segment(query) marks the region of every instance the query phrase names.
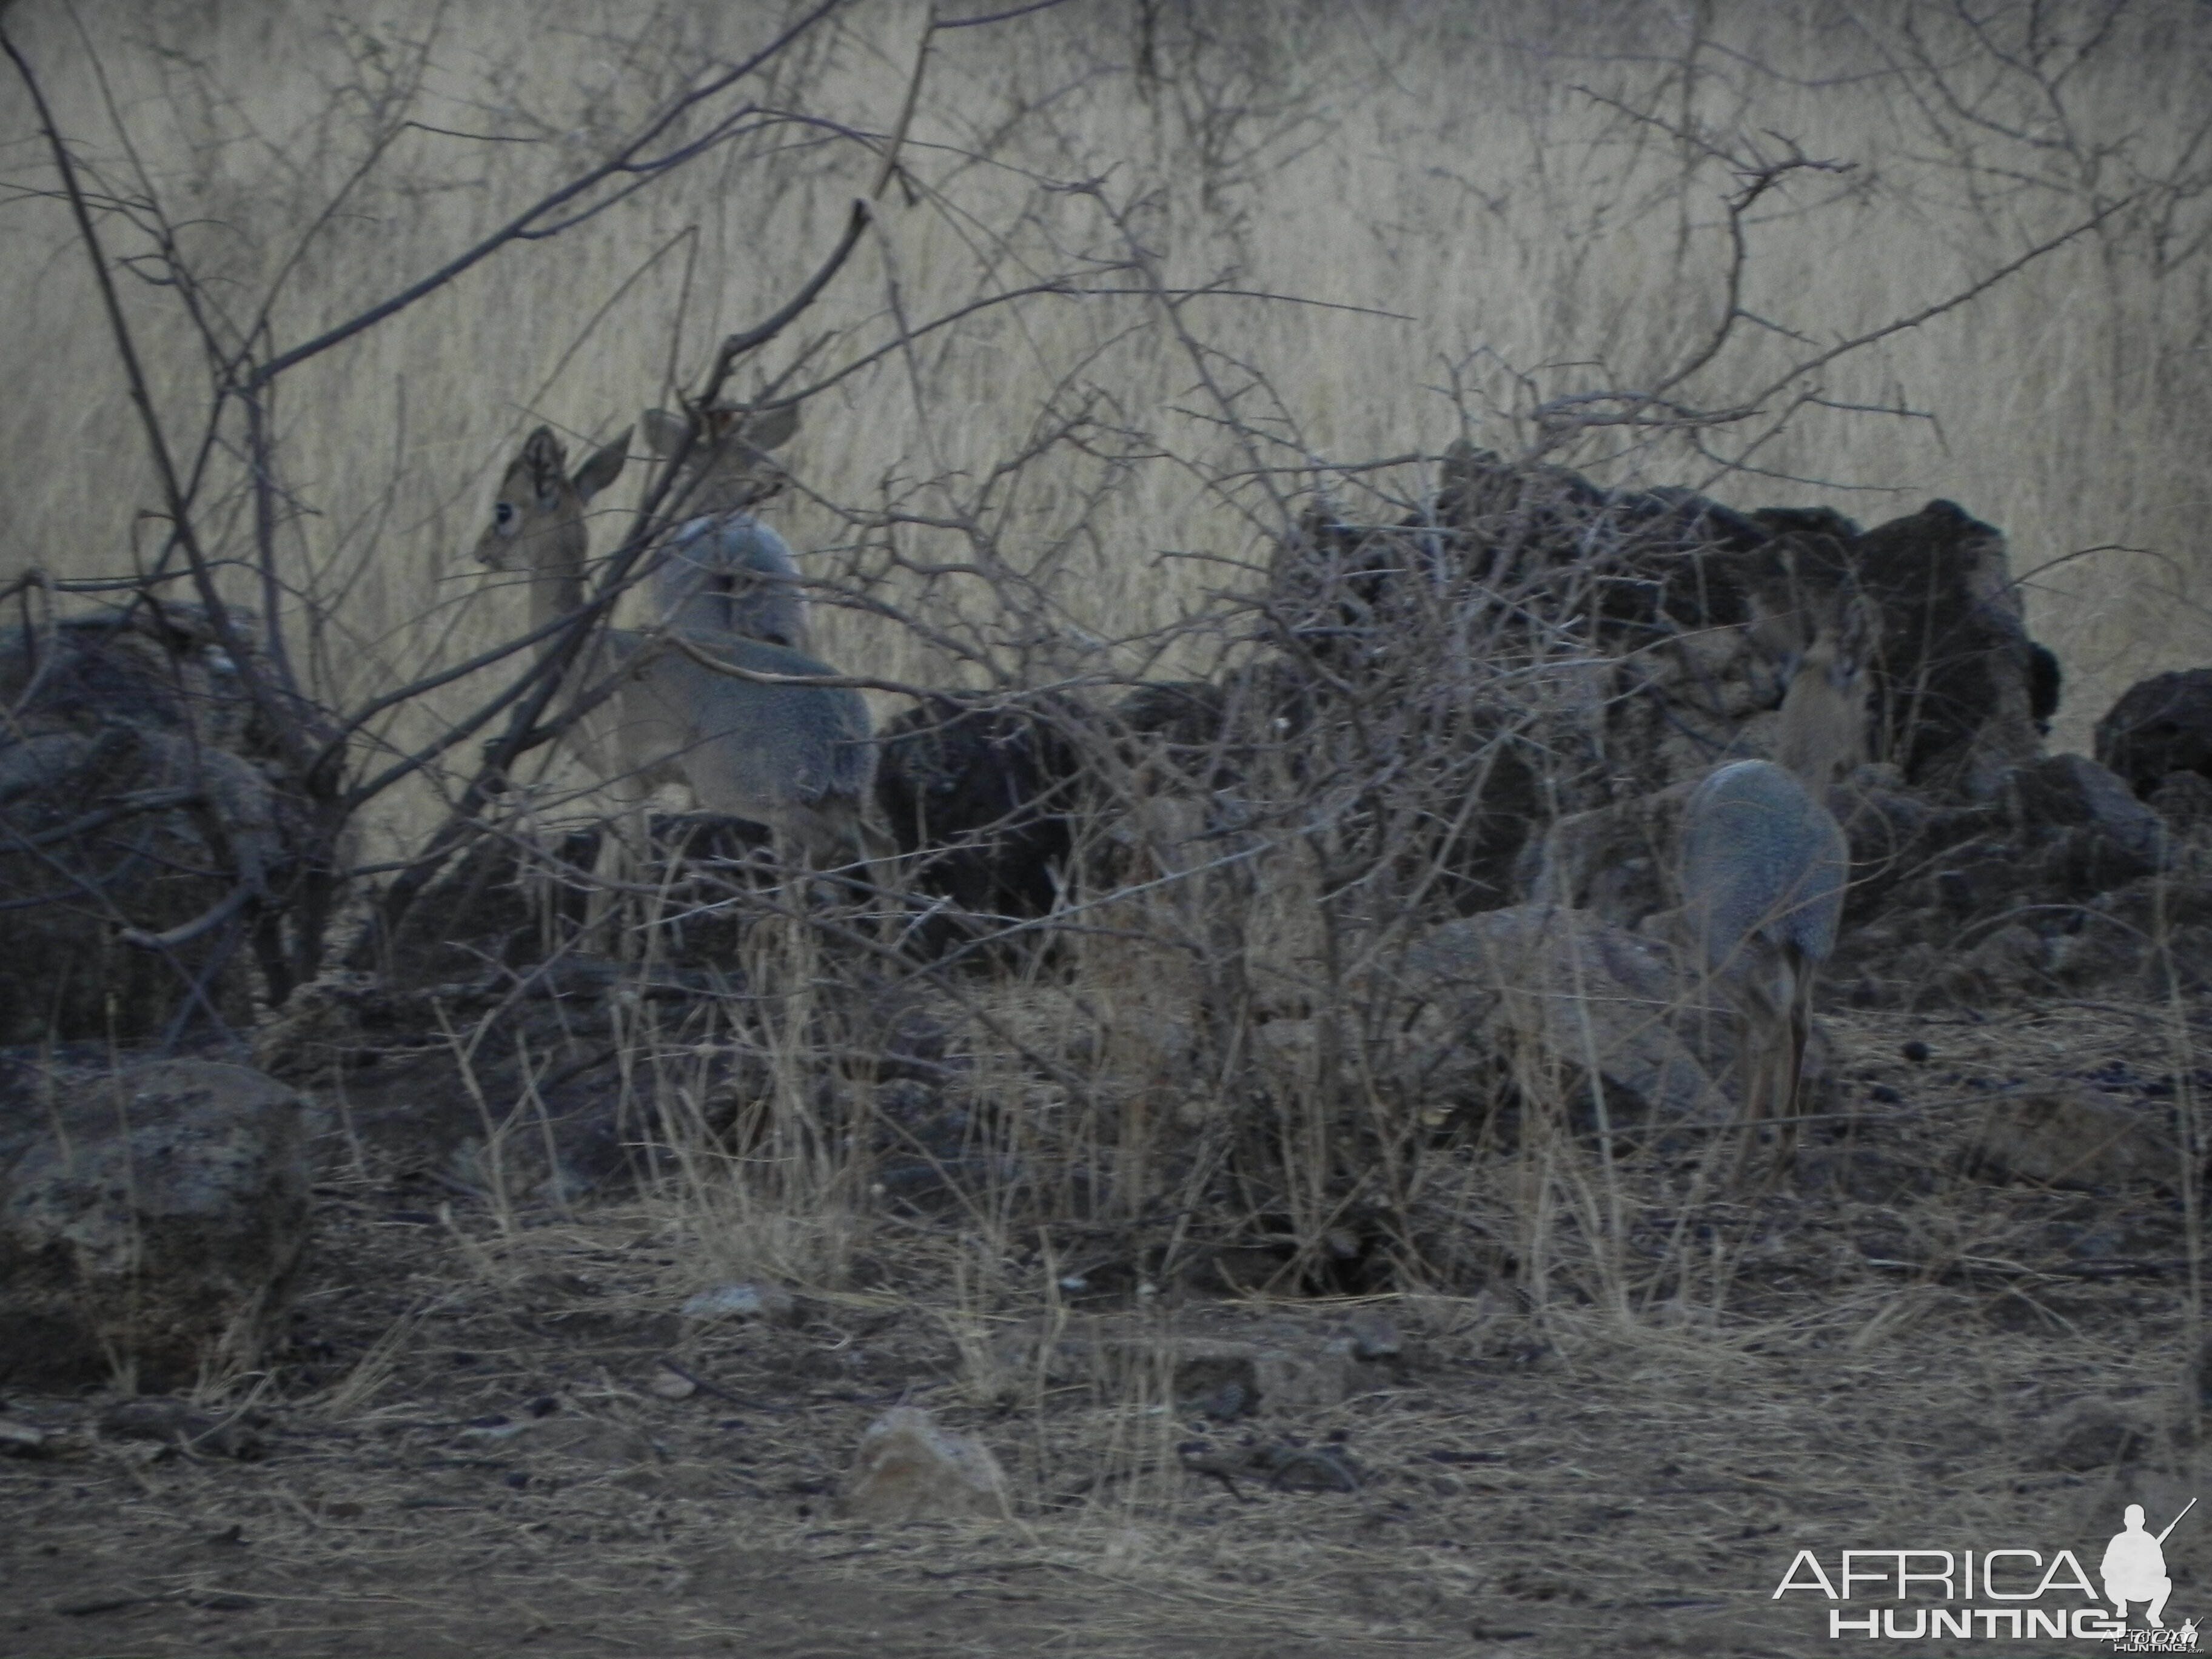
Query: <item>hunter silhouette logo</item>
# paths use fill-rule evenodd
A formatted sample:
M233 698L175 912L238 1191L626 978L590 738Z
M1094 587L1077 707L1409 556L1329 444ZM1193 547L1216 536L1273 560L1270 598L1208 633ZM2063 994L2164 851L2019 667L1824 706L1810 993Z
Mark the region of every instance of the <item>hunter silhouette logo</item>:
M2169 1628L2163 1618L2173 1586L2163 1545L2198 1501L2193 1497L2160 1533L2149 1533L2143 1505L2126 1505L2121 1531L2111 1536L2097 1567L2101 1593L2076 1552L2019 1547L1843 1549L1830 1570L1812 1549L1800 1549L1772 1594L1772 1600L1806 1593L1826 1601L1831 1640L1858 1637L1917 1640L1945 1638L2014 1642L2041 1638L2106 1642L2120 1652L2197 1652L2199 1632L2196 1619ZM2141 1607L2142 1626L2130 1625L2130 1606Z
M2166 1528L2154 1537L2145 1533L2145 1510L2141 1504L2129 1504L2124 1513L2124 1530L2112 1538L2104 1555L2100 1572L2106 1595L2122 1621L2127 1618L2130 1601L2146 1601L2145 1621L2151 1629L2165 1628L2160 1616L2172 1589L2172 1578L2167 1575L2161 1548L2166 1539L2197 1500L2193 1498Z

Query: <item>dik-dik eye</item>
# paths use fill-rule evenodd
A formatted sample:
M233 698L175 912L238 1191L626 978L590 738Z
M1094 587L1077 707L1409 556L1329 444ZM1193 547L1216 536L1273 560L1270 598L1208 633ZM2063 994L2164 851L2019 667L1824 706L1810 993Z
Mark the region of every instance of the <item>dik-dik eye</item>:
M505 501L500 501L495 504L494 514L495 527L502 534L512 534L518 514L512 504Z

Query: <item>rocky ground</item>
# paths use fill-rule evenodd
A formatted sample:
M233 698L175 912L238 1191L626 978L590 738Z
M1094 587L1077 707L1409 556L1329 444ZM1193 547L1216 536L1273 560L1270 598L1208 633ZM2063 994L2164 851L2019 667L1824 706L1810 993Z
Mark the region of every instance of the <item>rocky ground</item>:
M283 1362L263 1379L144 1401L9 1391L0 1414L0 1650L10 1654L766 1654L1808 1653L1831 1651L1823 1601L1772 1594L1799 1549L2069 1547L2092 1565L2129 1501L2168 1518L2202 1490L2196 1386L2201 1235L2175 1161L2153 1155L2212 1078L2188 1064L2187 1009L2068 1002L1986 1013L1834 1015L1849 1118L1812 1137L1794 1184L1733 1197L1639 1163L1553 1171L1565 1203L1545 1241L1523 1238L1519 1279L1468 1295L1400 1294L1352 1302L1182 1295L1018 1306L981 1295L957 1229L878 1229L848 1287L694 1300L720 1280L698 1243L702 1218L665 1199L498 1212L447 1186L343 1161L313 1190L317 1243ZM880 1525L842 1514L854 1449L870 1420L903 1403L981 1438L1007 1470L1012 1517ZM2212 1613L2212 1522L2188 1519L2168 1540L2175 1619ZM2116 1124L2101 1163L2067 1170L2051 1121Z

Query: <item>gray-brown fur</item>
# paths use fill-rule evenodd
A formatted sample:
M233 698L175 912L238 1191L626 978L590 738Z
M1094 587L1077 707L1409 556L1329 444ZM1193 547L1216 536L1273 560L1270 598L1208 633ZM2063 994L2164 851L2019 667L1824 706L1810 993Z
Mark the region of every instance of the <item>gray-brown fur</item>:
M832 677L836 672L813 658L769 642L698 626L677 626L661 633L608 629L579 664L574 684L586 689L619 676L615 692L584 715L565 738L573 750L626 802L636 805L661 781L682 781L704 810L763 823L793 838L816 860L855 860L869 852L863 813L874 765L870 722L864 701L851 689L763 682L745 676ZM541 625L575 609L583 599L587 536L584 509L623 468L620 441L594 454L570 477L559 441L543 427L532 433L502 481L492 524L478 541L478 558L493 568L526 574L532 624ZM715 663L730 665L743 673L719 672Z
M653 586L656 608L667 626L746 636L804 653L812 651L805 599L796 560L784 539L751 510L781 489L785 474L769 453L788 441L799 425L795 405L757 416L716 406L689 418L653 409L643 416L644 432L655 453L665 459L686 455L668 496L668 508L678 523L662 550Z

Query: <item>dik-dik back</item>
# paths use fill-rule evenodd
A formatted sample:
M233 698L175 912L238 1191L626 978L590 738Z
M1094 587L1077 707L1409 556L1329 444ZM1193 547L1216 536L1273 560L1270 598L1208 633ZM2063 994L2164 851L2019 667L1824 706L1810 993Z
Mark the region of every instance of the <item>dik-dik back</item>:
M1773 760L1745 760L1722 766L1699 783L1685 810L1680 848L1683 896L1705 939L1708 966L1719 967L1729 953L1753 937L1791 945L1815 963L1832 953L1848 868L1848 842L1826 804L1836 784L1865 757L1867 679L1875 624L1872 609L1851 596L1838 596L1815 614L1815 633L1792 665L1775 732Z
M1747 943L1789 948L1813 963L1832 954L1849 869L1849 842L1834 817L1797 776L1771 761L1749 760L1723 766L1698 785L1685 811L1681 851L1682 883L1691 924L1709 970L1743 968Z
M673 768L687 781L701 810L772 826L792 836L817 860L861 861L872 852L860 813L872 792L876 750L866 700L848 688L767 683L720 673L665 642L646 647L658 653L629 692L617 701L613 736L616 750L636 763ZM807 678L832 676L833 669L802 653L740 635L690 635L704 655L757 674Z

